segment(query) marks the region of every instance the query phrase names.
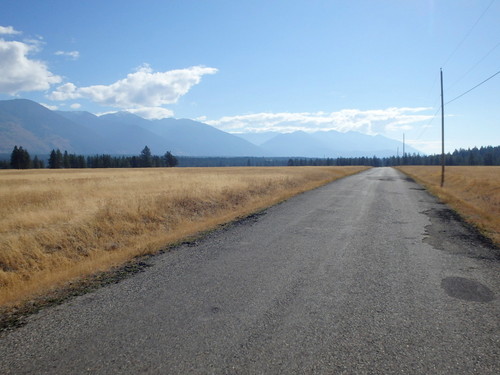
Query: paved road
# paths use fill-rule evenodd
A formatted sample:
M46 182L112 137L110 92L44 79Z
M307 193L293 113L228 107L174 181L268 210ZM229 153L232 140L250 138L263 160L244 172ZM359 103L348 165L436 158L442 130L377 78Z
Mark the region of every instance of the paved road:
M294 198L268 210L262 215L213 234L193 246L186 245L151 259L152 267L130 278L32 316L28 324L0 338L0 373L5 374L170 374L394 374L500 374L500 285L498 249L492 249L477 239L475 234L456 221L454 215L417 185L391 168L377 168L336 182Z

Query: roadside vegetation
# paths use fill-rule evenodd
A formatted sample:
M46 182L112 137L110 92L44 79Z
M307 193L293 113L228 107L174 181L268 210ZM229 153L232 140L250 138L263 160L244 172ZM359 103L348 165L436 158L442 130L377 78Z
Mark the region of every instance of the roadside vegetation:
M154 253L184 239L222 224L256 212L299 193L362 170L367 167L275 167L249 168L182 168L116 169L66 169L6 170L0 171L0 272L0 305L12 305L46 292L67 282L120 265L137 256Z
M422 184L432 193L437 196L461 215L465 220L478 228L483 234L492 239L496 245L500 247L500 166L447 166L445 170L445 181L444 186L440 188L441 176L441 167L435 166L402 166L397 168Z

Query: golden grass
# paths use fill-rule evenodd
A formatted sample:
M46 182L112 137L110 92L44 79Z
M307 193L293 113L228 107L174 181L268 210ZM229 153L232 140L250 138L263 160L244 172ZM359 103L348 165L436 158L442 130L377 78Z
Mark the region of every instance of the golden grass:
M500 166L450 166L445 168L445 182L443 188L440 187L441 175L441 166L405 166L397 168L423 185L432 193L437 196L461 215L465 220L474 225L500 246Z
M91 170L56 170L0 171L0 305L14 304L43 293L68 281L117 266L137 256L156 252L182 239L216 227L221 224L250 214L304 191L317 187L335 179L361 171L366 167L267 167L262 168L111 169Z

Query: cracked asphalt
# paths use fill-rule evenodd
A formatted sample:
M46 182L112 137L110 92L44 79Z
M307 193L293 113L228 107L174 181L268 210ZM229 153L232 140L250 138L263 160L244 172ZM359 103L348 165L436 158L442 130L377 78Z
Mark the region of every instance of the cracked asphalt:
M183 245L147 260L151 266L128 278L30 316L25 325L0 335L0 374L405 374L500 374L500 305L499 250L462 222L454 213L401 173L391 168L375 168L297 196L258 215L229 226L189 245Z

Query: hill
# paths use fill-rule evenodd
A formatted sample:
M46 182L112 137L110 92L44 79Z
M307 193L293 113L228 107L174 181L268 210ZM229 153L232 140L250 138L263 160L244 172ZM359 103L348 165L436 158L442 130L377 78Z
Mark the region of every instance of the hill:
M340 157L384 157L396 155L397 151L402 155L403 143L379 135L371 136L355 132L342 133L334 131L323 131L312 133L300 131L284 134L272 132L262 133L230 134L203 123L187 119L168 118L159 120L147 120L127 112L120 112L98 116L88 112L76 111L52 111L37 103L26 99L0 101L0 153L10 153L15 145L21 146L34 154L47 154L53 149L66 150L71 153L88 154L136 154L147 145L153 154L161 155L168 151L180 156L230 157L253 156L333 158ZM415 149L407 146L405 151L410 154L419 152Z
M224 132L206 124L187 119L181 119L167 118L159 120L147 120L129 113L120 112L100 117L105 121L120 126L126 125L130 126L134 125L152 134L157 138L163 140L164 144L167 144L169 150L178 155L201 156L263 156L263 151L258 147L249 142L229 133ZM153 152L155 152L155 147L150 147Z
M332 158L341 157L387 157L397 155L398 149L401 156L403 152L403 146L401 142L378 135L374 136L367 135L356 132L351 132L343 133L335 131L321 131L310 133L306 133L302 131L297 131L291 133L279 134L262 143L261 146L269 155L279 156L302 157L328 157ZM407 154L419 153L419 151L407 145L405 149Z
M21 99L0 101L0 153L11 152L15 145L20 145L33 152L47 153L52 149L57 148L71 152L86 153L98 152L104 148L106 143L99 135L64 117L32 101Z
M0 153L10 153L15 145L21 145L33 154L40 153L47 154L54 148L82 154L107 153L112 154L136 154L147 145L154 154L164 154L167 150L179 155L194 156L264 156L263 151L257 146L234 135L223 132L208 125L190 120L167 119L150 121L127 112L121 112L100 116L80 111L52 111L37 103L26 99L0 101Z

